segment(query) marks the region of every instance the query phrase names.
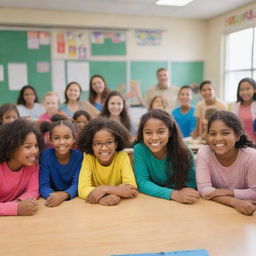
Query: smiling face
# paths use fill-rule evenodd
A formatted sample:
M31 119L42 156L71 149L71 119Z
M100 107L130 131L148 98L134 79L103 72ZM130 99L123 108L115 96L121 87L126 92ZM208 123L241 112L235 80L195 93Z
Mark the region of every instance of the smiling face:
M92 149L94 153L95 156L98 160L101 165L110 165L114 157L116 151L117 145L114 135L107 130L103 129L95 133L92 142Z
M121 113L124 107L123 99L120 96L116 95L114 96L113 96L109 99L108 104L108 109L110 113L111 116L119 116Z
M210 100L214 99L215 95L215 92L213 86L209 83L205 83L207 84L204 84L200 92L202 96L206 101L210 101Z
M240 84L239 91L239 95L245 103L249 103L253 101L253 97L256 92L256 88L255 90L254 87L248 82L243 82Z
M18 117L17 111L16 113L14 110L13 110L10 110L6 111L3 115L2 120L2 124L5 124L10 123L19 118Z
M81 131L83 128L89 121L86 117L87 116L81 115L75 120L75 124L78 130Z
M67 97L69 100L76 101L78 100L81 94L80 88L76 83L75 85L74 83L70 85L66 92Z
M7 162L8 165L10 169L15 170L13 171L18 170L23 166L32 166L36 162L39 152L38 144L37 139L34 133L29 133L25 138L23 144L18 147L14 152L12 156L10 161Z
M94 77L92 81L92 87L95 92L97 93L95 94L102 94L105 88L105 85L103 80L99 77Z
M66 156L69 157L71 147L72 147L75 141L73 132L72 131L70 128L63 124L54 127L51 133L51 139L50 137L53 146L55 150L55 155L56 153L57 158L62 159Z
M27 88L24 90L23 97L25 102L27 106L29 106L34 105L36 97L34 92L31 88Z
M44 102L46 110L48 114L53 115L57 113L59 108L58 97L55 95L47 95L45 98L45 102Z
M155 109L160 109L165 110L165 105L163 100L162 97L156 97L153 102L152 105L152 107L150 108Z
M186 106L190 105L190 103L192 99L192 90L188 88L184 88L179 92L178 96L178 100L181 106Z
M166 156L167 152L167 142L168 144L170 134L168 128L165 123L161 120L153 118L150 118L145 124L143 130L143 139L144 143L151 151L154 156L159 159L163 159Z
M158 83L160 88L162 89L166 89L168 86L169 77L168 76L168 71L166 70L161 70L163 71L159 71L157 75Z
M225 157L228 158L228 157L232 158L236 152L235 143L240 140L240 136L236 135L234 131L234 130L229 127L221 120L216 120L211 123L211 125L208 134L208 143L210 147L214 152L217 156Z

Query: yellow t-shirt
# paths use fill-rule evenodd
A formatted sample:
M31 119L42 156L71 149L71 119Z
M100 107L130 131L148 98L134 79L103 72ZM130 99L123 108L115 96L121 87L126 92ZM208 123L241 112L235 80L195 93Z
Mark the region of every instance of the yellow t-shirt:
M97 159L94 155L86 154L83 160L80 172L78 186L78 194L81 199L86 199L92 190L96 188L97 186L104 185L117 186L121 184L131 184L137 187L133 171L128 154L122 151L116 153L111 164L108 166L104 166L99 163Z

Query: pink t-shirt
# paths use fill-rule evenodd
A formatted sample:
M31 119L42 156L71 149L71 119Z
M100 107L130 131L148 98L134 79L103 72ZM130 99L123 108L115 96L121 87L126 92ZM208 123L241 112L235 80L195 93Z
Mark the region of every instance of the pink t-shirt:
M10 170L6 162L0 163L0 216L5 215L17 215L18 204L17 199L22 200L29 198L37 199L39 196L39 190L38 192L39 187L38 176L39 169L38 165L28 166L24 166L18 171L14 171Z
M240 149L236 161L230 166L226 167L220 164L215 155L211 150L209 146L205 145L200 148L197 155L197 168L196 173L197 187L201 195L204 196L209 193L219 188L233 189L235 197L239 199L250 200L256 200L256 150L252 148L247 147L247 148Z
M256 137L256 135L253 130L253 121L252 114L251 105L247 105L245 106L241 104L240 105L238 115L242 123L244 129L247 135L250 140L255 141Z
M51 123L51 116L46 112L40 116L39 119L41 121L50 121Z

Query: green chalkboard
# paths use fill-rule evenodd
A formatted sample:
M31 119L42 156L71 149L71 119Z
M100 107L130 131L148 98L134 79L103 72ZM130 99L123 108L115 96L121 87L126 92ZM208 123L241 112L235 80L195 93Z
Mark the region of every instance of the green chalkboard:
M194 61L196 62L171 62L171 84L175 85L180 87L184 85L190 85L194 83L200 84L202 82L204 75L204 62L198 61Z
M33 86L36 90L40 99L42 99L44 94L51 89L51 71L43 73L38 73L36 67L37 62L50 62L51 58L49 45L40 45L39 49L28 49L27 44L27 31L0 31L0 64L3 65L4 71L4 81L0 81L0 104L7 103L7 102L16 104L17 98L20 91L13 91L9 90L8 83L8 71L7 67L8 63L27 63L28 77L28 83ZM20 87L24 86L23 83Z
M122 39L125 38L125 32L117 32L121 39L122 40L113 40L110 38L106 38L106 35L105 37L104 32L98 32L101 33L104 39L103 38L103 43L97 43L91 42L91 55L94 56L107 56L126 55L126 42ZM116 32L113 31L113 36L114 36ZM112 32L108 32L110 33L111 36L112 34ZM98 33L96 32L91 32L94 33Z
M168 66L168 62L166 61L131 61L130 66L131 80L133 80L137 81L140 87L140 89L143 95L144 95L146 90L151 86L155 86L157 83L156 71L160 68L167 68Z
M92 76L96 74L102 75L105 79L109 88L112 90L117 90L119 85L122 84L126 83L126 62L124 61L91 61L89 62L90 72L90 76Z

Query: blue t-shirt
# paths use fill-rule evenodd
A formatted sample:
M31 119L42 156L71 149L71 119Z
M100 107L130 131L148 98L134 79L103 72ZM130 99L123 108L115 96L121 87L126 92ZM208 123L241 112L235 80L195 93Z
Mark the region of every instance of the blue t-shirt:
M196 119L194 115L195 109L195 107L193 106L191 106L190 110L185 114L184 115L181 111L181 107L175 108L172 112L172 114L180 129L182 133L183 137L189 137L192 131L195 130L196 126Z
M57 191L63 191L69 194L70 198L71 199L77 195L78 191L78 179L81 166L83 158L83 154L77 150L71 149L71 153L69 161L65 166L59 163L56 157L54 148L50 148L45 150L41 153L39 161L40 167L39 173L40 187L40 193L43 198L48 198L50 193Z

